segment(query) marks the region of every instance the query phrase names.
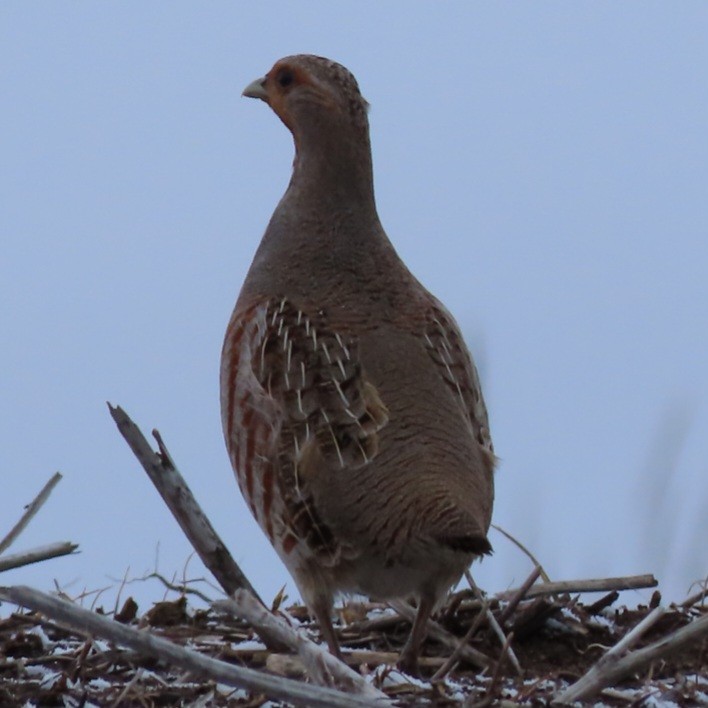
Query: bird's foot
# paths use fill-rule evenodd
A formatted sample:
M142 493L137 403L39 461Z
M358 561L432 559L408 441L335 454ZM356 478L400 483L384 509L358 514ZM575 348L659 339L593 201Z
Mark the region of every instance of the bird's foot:
M398 669L411 676L418 677L420 676L420 669L417 651L411 651L410 647L406 645L402 651L397 664Z

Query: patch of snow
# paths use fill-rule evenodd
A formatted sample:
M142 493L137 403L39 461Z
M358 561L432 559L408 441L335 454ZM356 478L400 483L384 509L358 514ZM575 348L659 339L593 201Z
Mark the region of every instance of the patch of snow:
M23 678L37 679L44 685L52 686L52 681L56 681L56 680L60 674L42 665L25 665L22 669L24 675ZM20 666L20 662L16 662L16 665Z
M368 611L368 618L372 619L384 617L393 617L398 615L392 608L386 607L379 608L374 608Z
M37 636L40 640L44 649L49 650L56 644L49 639L41 625L36 625L25 631L28 634L32 634Z
M557 682L551 679L546 679L530 678L523 681L523 686L533 686L541 690L553 689L554 691L557 686Z
M381 675L385 673L381 687L387 687L396 686L405 683L413 685L428 690L432 686L429 682L411 676L397 669L391 669L388 665L384 664L378 667L365 678L370 683L381 679Z
M281 614L286 618L288 623L292 626L297 628L301 626L302 622L298 619L292 615L286 610L280 609L279 612Z
M49 653L53 655L64 655L72 652L78 648L78 644L79 643L65 640L64 640L54 643Z
M224 645L224 641L221 637L217 637L211 634L207 635L198 635L193 637L188 640L187 645L191 647L208 646L218 646L220 647Z
M469 690L460 680L453 679L448 676L445 680L444 684L451 699L459 701L465 700L469 694Z
M167 682L166 677L160 674L153 670L142 668L140 671L140 681L144 683L151 680L161 685L166 686L168 685L168 680Z
M658 696L652 694L647 696L644 700L643 705L649 708L679 708L679 706L676 702L669 700L664 699Z
M108 642L100 639L93 639L93 649L102 653L106 653L110 651L112 645Z
M541 690L556 690L557 686L556 680L548 679L543 679L536 682L536 687Z
M246 689L238 688L222 683L217 683L215 687L215 691L224 696L228 697L233 700L242 700L244 701L250 697L250 693Z
M561 607L561 615L576 622L580 623L581 619L575 614L571 608L567 607Z
M95 688L99 690L111 688L113 685L112 683L102 678L95 678L90 680L85 684L89 687Z
M615 632L616 626L613 620L611 620L606 617L602 615L595 615L595 616L588 618L586 625L592 627L605 628L609 630L613 633Z
M47 689L51 689L62 677L62 672L50 672L52 673L47 673L41 681L41 687Z
M246 640L230 644L232 649L245 650L261 651L266 649L265 645L261 642L256 640Z

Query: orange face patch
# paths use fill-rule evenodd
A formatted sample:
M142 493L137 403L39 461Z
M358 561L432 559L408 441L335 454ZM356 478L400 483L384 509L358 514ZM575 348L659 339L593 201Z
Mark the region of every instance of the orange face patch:
M280 61L273 66L266 76L264 85L268 98L268 104L288 128L293 132L293 123L288 108L288 97L291 92L306 87L310 90L312 96L319 103L331 109L336 109L336 105L309 72L304 68L285 61Z
M268 102L273 111L278 115L288 128L292 130L292 126L287 108L287 96L295 87L307 84L313 85L312 79L306 71L285 62L277 62L266 76L265 86L268 97Z

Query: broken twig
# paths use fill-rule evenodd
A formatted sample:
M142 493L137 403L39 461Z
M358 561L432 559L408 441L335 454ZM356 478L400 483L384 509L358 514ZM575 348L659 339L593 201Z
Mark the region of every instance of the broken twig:
M24 512L19 520L15 525L0 542L0 555L9 548L36 514L46 501L54 488L62 478L61 474L57 471L49 480L31 503L26 507Z
M569 703L586 698L598 692L609 685L614 679L616 669L619 663L618 658L631 648L660 618L667 610L663 607L657 607L600 658L585 675L560 695L555 702L560 703Z
M531 560L535 567L539 567L541 575L545 583L551 583L550 577L546 573L542 565L529 549L511 534L501 527L495 524L491 524L492 529L493 528L503 535L516 546Z
M518 589L509 599L508 604L502 611L498 619L499 624L502 626L515 610L518 605L528 594L529 590L541 574L541 567L537 565L524 582Z
M490 628L500 641L502 647L506 647L500 657L500 662L504 657L507 652L509 659L517 674L522 675L522 669L519 661L514 651L511 646L507 636L502 627L502 622L496 618L489 608L487 603L485 611ZM472 590L479 601L484 603L484 598L481 591L475 582L469 570L466 570L465 577Z
M536 585L530 588L526 594L525 598L532 598L547 595L566 593L604 592L602 591L637 589L656 587L658 583L655 577L649 573L644 575L578 580L549 582ZM508 600L519 590L511 590L496 595L499 600Z
M281 618L268 611L246 591L238 590L232 599L213 603L214 609L225 609L234 615L247 621L256 629L265 629L292 650L298 653L310 677L320 685L336 687L345 691L375 698L386 698L384 694L365 681L363 677L352 669L289 625Z
M57 542L16 554L8 555L0 558L0 572L28 565L49 559L71 554L78 548L78 545L70 542Z
M143 467L197 553L228 595L240 588L246 589L262 602L245 575L231 555L197 502L188 486L174 463L157 431L152 431L159 445L159 453L154 452L144 435L123 409L108 404L109 410L120 432Z

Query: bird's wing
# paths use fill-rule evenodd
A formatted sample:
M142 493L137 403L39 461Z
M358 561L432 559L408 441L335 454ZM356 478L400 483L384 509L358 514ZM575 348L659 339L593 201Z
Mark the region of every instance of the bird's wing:
M354 469L368 463L378 453L378 432L388 421L388 412L376 389L365 377L359 361L356 340L328 329L323 317L316 313L305 313L287 299L270 299L250 306L244 313L235 315L225 345L222 369L222 406L227 441L244 495L249 500L264 475L269 484L278 483L273 497L279 494L283 504L284 523L298 540L304 540L312 551L334 559L340 552L331 534L318 516L311 497L309 481L316 475L339 469ZM257 509L254 513L272 539L272 532L262 523Z
M431 357L438 367L441 375L447 384L458 397L464 413L469 420L475 439L493 462L494 452L489 426L488 415L477 370L454 318L440 302L432 297L433 301L426 314L425 337L427 347Z

